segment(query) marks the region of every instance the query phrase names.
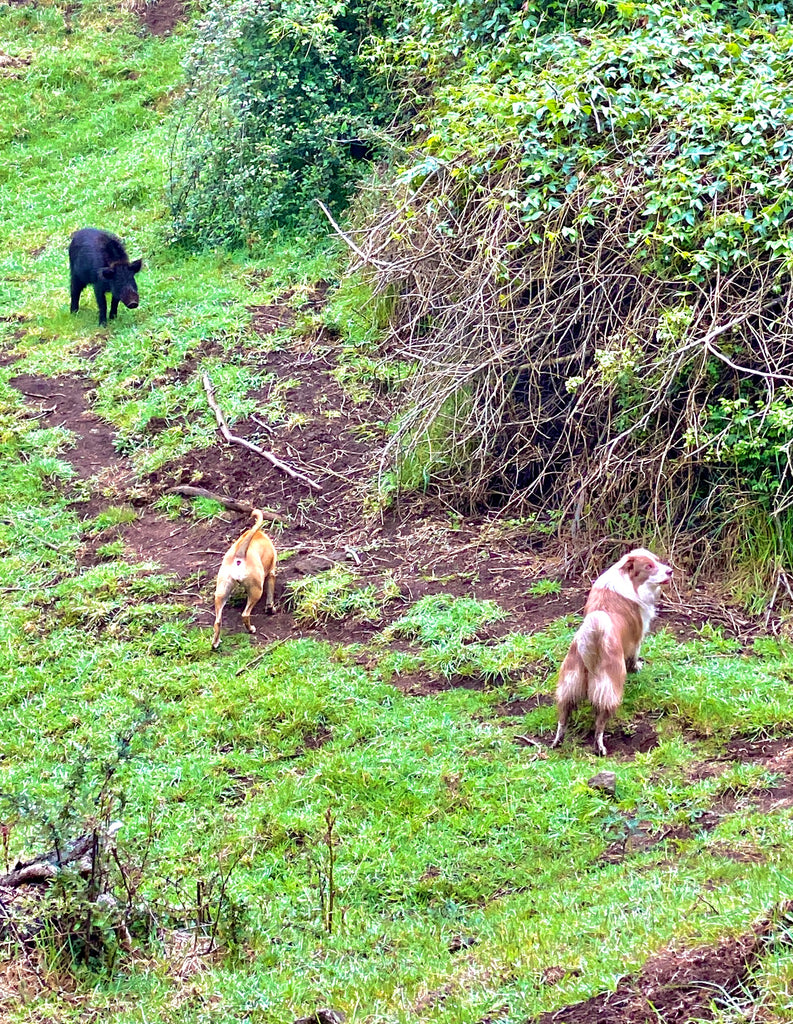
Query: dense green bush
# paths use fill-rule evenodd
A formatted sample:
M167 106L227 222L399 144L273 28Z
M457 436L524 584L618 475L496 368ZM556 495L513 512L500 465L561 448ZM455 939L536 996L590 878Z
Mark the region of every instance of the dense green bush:
M661 2L572 5L563 18L553 5L524 5L489 45L470 43L462 58L435 83L413 150L396 181L380 185L378 213L367 239L377 288L395 297L392 344L420 368L408 388L391 451L396 459L417 457L443 425L445 459L430 466L431 483L456 492L461 500L560 509L571 529L610 527L622 535L659 528L670 545L684 527L698 539L697 553L734 552L748 520L782 516L793 496L788 411L793 362L793 191L788 170L793 151L792 5ZM448 58L448 46L435 39L437 66ZM775 547L771 556L793 561L793 549ZM461 19L457 38L474 37ZM468 8L446 5L447 16ZM545 12L554 31L535 17Z
M385 4L310 2L302 0L217 0L208 11L186 65L187 87L175 138L170 202L178 231L184 236L207 243L253 244L277 227L309 226L321 216L314 200L319 198L336 211L346 203L366 161L378 151L395 110L390 92L361 52L363 43L386 24L389 12Z

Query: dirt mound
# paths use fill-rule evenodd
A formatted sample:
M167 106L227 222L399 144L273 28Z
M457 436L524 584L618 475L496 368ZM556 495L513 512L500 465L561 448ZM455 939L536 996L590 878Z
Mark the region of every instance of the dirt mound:
M659 1024L687 1024L692 1020L712 1020L715 1015L713 1008L753 1004L753 994L747 984L749 973L761 954L764 944L777 928L771 921L765 920L743 937L722 940L716 945L687 950L667 949L653 955L638 975L622 979L615 992L602 994L576 1004L537 1017L531 1024ZM789 914L793 905L782 907L782 914Z

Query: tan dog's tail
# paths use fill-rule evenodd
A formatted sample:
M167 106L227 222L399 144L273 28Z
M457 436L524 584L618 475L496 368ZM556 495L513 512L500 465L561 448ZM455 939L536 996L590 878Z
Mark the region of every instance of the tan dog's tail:
M234 554L234 558L245 558L249 545L256 533L260 530L264 520L264 516L261 510L257 509L253 509L251 514L256 520L255 525L244 534L240 538L235 547Z

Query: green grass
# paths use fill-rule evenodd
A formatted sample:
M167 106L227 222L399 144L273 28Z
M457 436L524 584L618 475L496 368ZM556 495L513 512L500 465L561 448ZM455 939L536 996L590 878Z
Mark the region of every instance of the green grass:
M35 960L52 983L33 998L1 1003L8 1024L65 1023L96 1017L112 1023L289 1022L319 1006L338 1006L352 1021L478 1021L489 1015L514 1024L606 989L666 943L710 942L741 931L791 889L793 824L788 810L756 811L752 791L770 783L764 769L739 764L703 778L695 769L733 738L793 733L793 647L764 639L747 653L713 629L684 644L664 630L647 639L645 669L630 682L615 727L652 718L660 745L630 760L606 759L617 775L616 800L589 789L587 781L602 765L583 741L592 713L582 708L561 751L517 744L515 736L551 737L554 708L504 717L504 703L548 692L577 620L568 616L529 636L516 630L497 603L435 594L412 603L365 648L301 639L261 648L244 635L228 635L217 655L174 593L184 588L154 566L129 562L116 533L136 512L118 504L87 520L70 494L74 435L37 426L8 382L17 373L81 371L96 382L95 409L115 425L120 446L143 472L215 436L198 375L209 371L231 422L251 410L251 392L265 380L245 306L269 302L289 286L297 308L312 282L338 275L336 254L281 240L256 257L218 252L189 253L169 245L165 196L170 112L189 26L156 40L141 32L132 15L111 2L76 7L67 33L60 3L0 6L0 51L31 61L0 81L0 318L0 344L17 350L21 362L0 369L0 705L0 813L10 861L27 858L107 821L119 820L118 859L132 888L134 958L119 948L109 917L102 926L103 948L86 962L53 931L44 933ZM70 232L88 223L118 231L144 260L140 307L99 332L91 297L77 317L69 317L66 251ZM340 567L295 587L296 613L309 622L354 614L377 622L394 587L372 588ZM327 315L361 357L347 383L397 385L364 359L378 311L354 312L369 299L356 282L340 288ZM754 975L778 1019L790 1019L791 959L783 946L770 948ZM174 934L213 930L222 947L186 980L180 973ZM622 863L607 863L600 854L641 830L657 835L683 823L691 836L628 851ZM480 682L421 698L403 694L395 684L406 673ZM321 911L329 873L326 812L335 815L336 926L329 935ZM48 914L85 914L85 884L67 877ZM727 793L738 806L711 831L704 815ZM77 554L86 540L99 544L100 565L82 567ZM127 890L110 858L107 884L124 904ZM277 424L285 408L275 387L264 415ZM182 501L171 495L157 503L161 515L179 515ZM726 853L751 847L762 859L741 864ZM550 965L570 969L555 987L542 980ZM213 517L215 503L196 501L193 516ZM533 592L554 593L553 580L539 580ZM490 640L486 631L503 619L505 634ZM449 951L461 935L473 941L464 950Z
M379 621L382 617L384 607L400 597L400 590L393 578L386 576L381 583L358 586L356 573L337 564L320 574L292 580L287 588L294 617L299 622L309 623L348 618L369 621Z

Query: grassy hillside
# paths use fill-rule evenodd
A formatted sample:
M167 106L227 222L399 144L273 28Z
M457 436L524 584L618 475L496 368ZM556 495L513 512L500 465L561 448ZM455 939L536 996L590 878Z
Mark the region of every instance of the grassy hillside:
M791 895L793 648L756 630L738 640L712 626L662 629L647 642L647 668L633 681L606 742L613 754L603 763L592 755L586 710L561 751L547 751L555 715L546 698L578 616L529 618L526 593L551 599L563 585L551 571L534 581L515 572L490 600L461 560L447 574L402 556L397 589L366 590L364 575L323 576L250 639L231 608L221 653L213 656L196 608L208 603L211 584L188 561L176 575L132 552L118 528L149 515L169 537L202 516L209 565L239 524L205 503L186 513L153 494L150 475L198 448L208 465L219 454L199 375L210 372L230 421L243 423L319 350L346 382L360 372L371 321L349 285L337 292L335 254L292 243L254 259L220 252L191 253L170 245L164 199L171 111L190 28L153 38L126 5L0 6L0 273L4 282L0 311L0 714L0 871L84 836L97 836L92 875L67 867L52 886L0 890L0 1017L12 1024L100 1019L110 1022L290 1022L323 1006L342 1010L350 1021L519 1022L608 990L660 951L706 945L718 952L776 907L769 938L744 974L713 987L689 977L702 1017L714 995L726 1022L762 1002L768 1019L792 1019L793 959L782 903ZM78 316L69 317L66 251L71 230L89 224L117 231L143 260L140 306L100 332L90 294ZM247 307L280 301L290 312L320 278L329 283L341 341L322 348L312 315L264 339L253 331ZM36 394L57 397L77 375L95 419L52 425ZM450 558L464 546L459 520L445 513L417 526L417 550L437 542ZM519 566L525 527L499 534L493 525L467 545L479 564L501 549ZM324 509L308 497L287 510L301 526L276 538L317 538ZM281 412L272 421L273 446L298 446L301 426ZM112 433L115 449L88 471L85 450L101 429ZM379 528L348 500L360 551ZM614 797L587 784L602 767L617 774ZM324 418L333 424L356 402L346 391ZM137 476L131 485L120 483L122 458ZM274 351L282 361L278 379L263 358ZM586 582L576 579L572 608L580 607ZM411 523L394 519L393 547ZM251 488L264 474L258 464L246 472Z

